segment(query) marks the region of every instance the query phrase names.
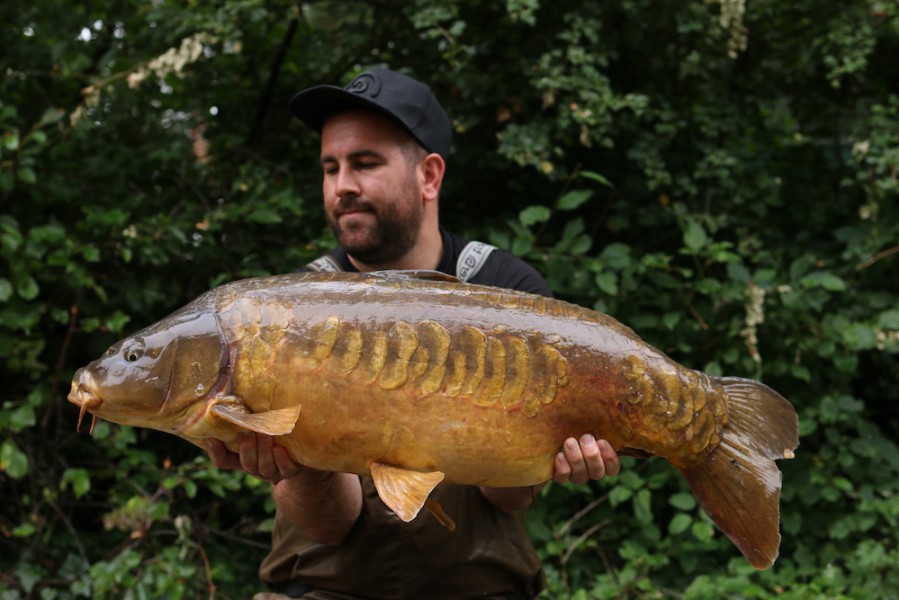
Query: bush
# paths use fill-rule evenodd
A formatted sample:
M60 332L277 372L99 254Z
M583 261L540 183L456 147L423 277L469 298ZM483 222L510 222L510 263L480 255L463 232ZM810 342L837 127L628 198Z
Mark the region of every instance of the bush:
M783 462L782 556L770 571L755 572L709 522L672 468L659 460L626 460L621 477L584 486L549 486L529 516L529 528L547 568L550 598L735 597L887 598L899 583L897 401L899 95L891 75L899 40L897 5L877 0L823 1L605 2L315 2L292 5L230 0L213 4L125 1L117 3L4 3L0 111L0 356L5 397L0 403L1 598L246 597L259 588L254 568L266 551L272 506L266 486L240 474L217 472L199 451L170 436L99 423L92 438L74 431L78 411L64 400L72 374L121 336L157 319L211 286L236 278L295 269L330 246L320 209L316 140L284 110L290 94L313 83L343 81L369 65L402 68L430 83L454 119L456 138L444 197L444 221L456 230L513 249L543 271L558 296L608 312L683 364L709 372L761 378L788 397L800 412L801 444L795 460Z

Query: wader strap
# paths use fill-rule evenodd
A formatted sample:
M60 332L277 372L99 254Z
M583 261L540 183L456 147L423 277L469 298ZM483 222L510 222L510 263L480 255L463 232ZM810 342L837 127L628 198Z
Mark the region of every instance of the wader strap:
M466 282L470 281L482 268L490 254L496 247L482 242L472 241L467 244L463 249L457 261L456 270L457 276L461 281Z
M497 247L482 242L472 241L464 247L458 259L456 266L457 277L464 282L468 282L479 272L492 252ZM329 254L313 260L304 267L308 270L318 272L339 272L344 270Z
M339 265L329 254L316 259L304 266L306 269L316 272L340 272L344 270Z

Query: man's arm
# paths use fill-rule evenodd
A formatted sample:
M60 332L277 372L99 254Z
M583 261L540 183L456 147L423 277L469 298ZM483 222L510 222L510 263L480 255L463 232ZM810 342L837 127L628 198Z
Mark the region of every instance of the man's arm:
M349 533L361 514L362 502L361 482L356 474L325 472L309 468L294 462L283 447L274 444L273 437L260 434L242 434L238 440L239 449L238 453L229 452L219 440L207 440L210 458L214 465L220 468L240 470L273 484L273 496L278 509L295 525L317 542L332 545L340 543Z
M584 434L580 439L568 438L554 460L554 473L553 480L559 483L570 482L581 484L591 480L599 480L606 476L616 476L620 471L620 461L617 453L606 440L596 440L591 434ZM495 506L502 510L518 510L528 507L545 484L513 488L502 488L480 487L482 494Z

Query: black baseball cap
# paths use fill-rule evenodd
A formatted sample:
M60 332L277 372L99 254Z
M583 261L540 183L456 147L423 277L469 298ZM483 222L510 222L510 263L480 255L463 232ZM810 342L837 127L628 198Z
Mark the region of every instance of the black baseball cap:
M412 134L425 149L438 154L447 161L452 139L452 126L448 116L427 85L405 75L386 69L372 69L357 76L344 88L331 85L319 85L299 92L289 102L289 110L305 124L320 133L327 118L337 112L356 108L371 109L392 119Z

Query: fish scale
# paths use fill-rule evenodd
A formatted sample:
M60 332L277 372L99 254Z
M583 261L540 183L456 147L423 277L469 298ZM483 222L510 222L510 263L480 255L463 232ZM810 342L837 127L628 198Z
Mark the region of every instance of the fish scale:
M239 281L211 290L165 319L114 345L104 356L76 373L68 399L96 417L170 432L203 447L207 438L218 438L234 451L239 433L249 431L273 435L296 461L320 470L350 472L373 477L381 499L403 520L415 518L434 486L444 482L502 487L534 485L552 478L553 458L566 438L588 433L607 440L621 453L661 456L679 470L709 516L757 568L770 567L778 552L780 473L773 461L792 457L799 440L796 412L785 399L759 381L711 376L680 365L608 315L537 295L467 284L433 272L388 272L375 274L297 274Z

